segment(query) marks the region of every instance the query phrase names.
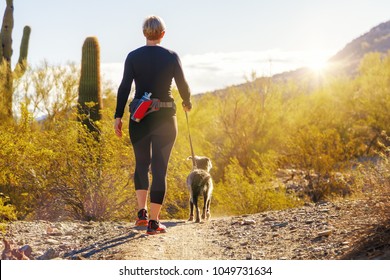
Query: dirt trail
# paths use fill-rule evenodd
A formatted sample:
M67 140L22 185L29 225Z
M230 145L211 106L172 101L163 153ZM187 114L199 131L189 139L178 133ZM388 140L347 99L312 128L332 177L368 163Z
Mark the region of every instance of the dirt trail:
M167 233L150 236L145 234L145 228L136 228L140 231L135 238L124 245L119 253L114 256L115 259L145 259L156 260L163 259L172 260L217 259L220 253L220 249L218 245L214 243L211 238L212 223L206 223L196 224L178 220L176 221L167 221L163 224L167 226Z
M57 259L109 259L122 260L126 259L185 260L243 260L247 259L292 260L300 259L313 260L352 259L390 259L390 190L381 190L355 200L344 200L336 202L325 202L314 204L308 204L300 208L231 217L212 217L211 221L199 224L178 220L162 221L167 227L167 233L150 236L146 235L146 228L134 227L134 222L50 222L46 221L16 222L10 224L6 233L2 237L8 242L9 248L1 244L2 258Z
M116 259L166 259L197 260L218 259L216 260L257 259L293 260L298 259L324 260L339 259L390 259L390 189L382 188L368 193L358 199L333 202L323 202L315 204L308 204L300 208L231 217L214 218L210 221L199 224L176 221L166 222L168 233L155 236L147 236L144 229L138 232L138 238L130 240L124 244L117 253L112 256Z

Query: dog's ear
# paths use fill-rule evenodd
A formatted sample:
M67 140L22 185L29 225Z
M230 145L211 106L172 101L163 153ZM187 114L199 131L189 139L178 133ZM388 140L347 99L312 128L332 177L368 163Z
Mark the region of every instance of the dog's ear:
M207 157L208 169L209 170L211 170L212 166L213 167L210 159L208 158Z

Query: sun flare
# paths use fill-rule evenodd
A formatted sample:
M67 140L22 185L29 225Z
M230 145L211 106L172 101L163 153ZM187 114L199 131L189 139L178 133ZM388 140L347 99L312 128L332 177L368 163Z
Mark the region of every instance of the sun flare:
M314 58L307 62L307 67L316 72L320 72L324 71L327 67L328 65L327 60L322 58Z

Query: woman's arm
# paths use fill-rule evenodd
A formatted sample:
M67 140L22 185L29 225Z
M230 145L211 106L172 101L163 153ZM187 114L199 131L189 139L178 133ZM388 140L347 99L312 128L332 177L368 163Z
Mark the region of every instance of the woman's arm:
M129 54L126 59L124 67L124 71L122 80L117 93L117 103L116 107L115 118L122 118L124 113L124 109L128 100L128 99L130 92L132 83L134 78L133 73L130 54Z
M175 66L174 79L179 91L179 93L183 101L183 105L184 109L188 111L190 110L192 106L191 101L191 94L189 86L185 78L181 62L179 57L176 53L175 56Z

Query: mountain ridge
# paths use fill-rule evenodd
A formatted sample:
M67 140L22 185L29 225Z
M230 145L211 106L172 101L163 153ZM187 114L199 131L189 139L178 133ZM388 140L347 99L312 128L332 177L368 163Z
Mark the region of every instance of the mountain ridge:
M349 72L349 74L356 74L358 69L359 64L361 60L367 53L374 52L378 52L383 54L387 53L390 49L390 20L382 23L372 28L367 32L348 43L343 49L338 52L327 61L333 64L334 63L341 64L345 71Z
M365 55L371 52L377 52L385 54L390 50L390 19L373 27L367 32L349 42L339 51L328 59L328 65L321 75L340 76L339 75L353 77L358 73L359 66L361 61ZM309 81L311 87L315 87L318 80L318 73L306 67L302 67L294 70L278 73L271 76L272 82L286 82L290 80L297 81L295 82ZM254 80L239 84L233 85L207 93L222 95L232 89L241 89L256 88L258 84L262 84L265 79L269 79L270 77L259 77ZM198 95L201 96L206 93L203 93Z

